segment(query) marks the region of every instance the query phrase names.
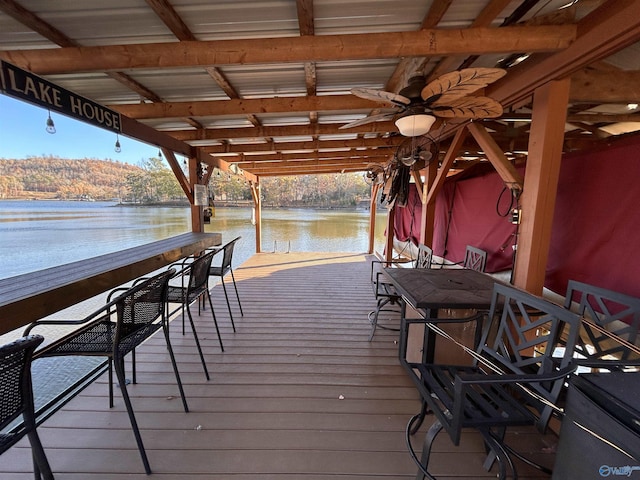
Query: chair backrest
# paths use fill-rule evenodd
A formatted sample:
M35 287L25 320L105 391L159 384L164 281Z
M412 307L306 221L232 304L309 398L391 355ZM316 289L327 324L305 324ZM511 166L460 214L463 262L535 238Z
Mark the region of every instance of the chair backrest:
M175 269L171 268L140 283L131 288L113 300L118 318L114 343L117 344L132 333L139 331L152 324L165 313L168 282L175 273Z
M190 266L189 271L189 281L187 287L187 299L190 304L196 297L201 295L208 287L209 272L213 258L216 252L213 251L196 258Z
M468 245L467 244L463 266L465 268L475 270L481 272L485 271L487 252L481 249Z
M433 252L431 248L425 245L420 243L418 246L418 252L415 263L415 268L431 268Z
M542 298L506 285L495 284L489 315L489 322L485 327L477 352L477 361L490 370L494 369L485 365L490 364L504 374L523 375L523 385L536 395L527 396L529 405L539 412L537 428L544 430L553 411L553 405L557 400L566 379L562 377L555 381L527 383L527 378L534 379L539 375L552 374L575 364L573 357L573 350L578 338L580 327L580 320L579 316ZM567 346L564 350L558 350L557 346Z
M40 335L30 335L18 339L0 347L0 429L4 428L25 412L33 412L33 397L31 379L31 362L34 350L43 342L44 338ZM0 453L4 452L19 439L19 437L7 444L0 442ZM36 428L34 424L26 427ZM25 417L25 422L30 420Z
M239 236L232 240L222 247L223 253L223 257L221 267L222 276L231 269L232 265L232 261L233 253L236 242L240 240L242 236Z
M573 306L573 302L577 302L577 313L585 318L582 327L582 335L576 348L579 354L586 358L580 359L580 363L587 364L592 360L598 360L610 362L624 361L632 361L636 365L640 364L640 356L630 348L612 338L611 334L615 335L632 346L638 347L640 338L640 298L634 297L610 290L576 281L570 279L567 289L564 306L569 309Z

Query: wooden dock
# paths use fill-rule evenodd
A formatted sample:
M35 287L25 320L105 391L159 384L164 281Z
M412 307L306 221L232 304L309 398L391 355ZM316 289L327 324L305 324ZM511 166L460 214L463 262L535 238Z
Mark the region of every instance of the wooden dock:
M195 317L212 379L206 382L190 331L182 337L179 316L171 323L172 339L191 412L184 414L163 339L154 337L137 351L138 385L130 385L129 390L153 472L152 477L164 480L320 480L413 479L417 470L405 447L404 429L409 418L420 409L417 393L397 360L397 332L379 329L372 343L367 342L370 326L366 314L376 306L369 279L369 264L366 254L289 253L256 255L235 270L244 312L242 318L231 295L237 332L232 331L221 285L213 288L214 307L223 333L225 352L221 354L209 310ZM42 424L38 429L57 480L113 480L146 479L124 406L116 390L116 407L109 409L104 375ZM445 433L439 436L432 458L433 473L443 480L465 478L495 478L495 473L482 469L485 453L479 436L469 431L459 448L452 446ZM29 444L25 439L0 457L1 480L24 480L33 478ZM522 431L517 442L535 453L552 446L548 438ZM535 470L520 468L521 479L549 478ZM414 442L419 447L430 418ZM546 455L545 463L553 463L553 455Z

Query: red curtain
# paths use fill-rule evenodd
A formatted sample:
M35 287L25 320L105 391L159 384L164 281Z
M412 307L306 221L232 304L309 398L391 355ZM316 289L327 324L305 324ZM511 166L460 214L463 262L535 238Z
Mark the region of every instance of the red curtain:
M446 182L436 199L436 213L434 239L432 247L435 255L443 257L452 262L463 262L467 244L488 251L486 272L496 272L511 269L513 260L513 246L517 227L511 223L511 193L503 189L504 185L500 178L492 171L474 178ZM395 225L396 237L401 240L411 239L416 245L419 240L421 212L422 208L419 196L413 183L407 206L396 210ZM483 167L474 170L487 170Z
M640 136L636 135L613 142L601 150L566 155L562 161L546 277L545 286L564 296L568 279L574 279L624 293L640 297L640 181ZM466 245L472 245L488 251L487 272L495 272L512 268L516 226L511 223L510 195L499 176L490 168L483 174L483 166L468 174L466 179L454 178L447 182L437 197L434 241L432 246L435 254L454 262L462 262ZM404 240L410 238L417 244L420 230L421 206L417 192L413 187L406 207L396 209L395 229L397 238Z
M546 278L546 286L554 291L565 294L568 279L574 279L631 295L640 297L640 256L637 251L640 246L640 136L636 135L616 141L607 147L597 151L568 155L562 161Z

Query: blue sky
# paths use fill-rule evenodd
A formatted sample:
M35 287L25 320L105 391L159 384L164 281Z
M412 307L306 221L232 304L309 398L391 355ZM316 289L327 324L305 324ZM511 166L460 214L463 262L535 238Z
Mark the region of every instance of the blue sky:
M87 158L98 159L108 159L137 165L142 161L158 155L158 148L120 135L121 153L115 153L116 134L75 120L56 112L51 112L51 116L55 124L56 134L50 134L45 131L48 113L46 109L0 94L0 158L21 159L31 156L51 155L71 159Z

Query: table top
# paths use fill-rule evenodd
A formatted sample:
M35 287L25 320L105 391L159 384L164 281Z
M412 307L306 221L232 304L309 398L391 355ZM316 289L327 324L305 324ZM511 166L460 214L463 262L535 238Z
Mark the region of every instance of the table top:
M492 295L494 284L502 282L487 274L468 269L456 268L442 269L404 268L387 268L383 270L405 301L415 309L488 309L491 304Z
M5 333L44 317L166 266L185 257L222 243L222 235L218 233L195 233L191 232L123 250L0 280L0 333ZM46 254L45 247L42 254Z

